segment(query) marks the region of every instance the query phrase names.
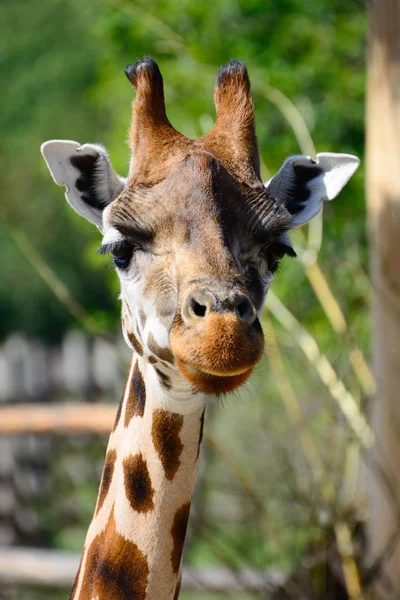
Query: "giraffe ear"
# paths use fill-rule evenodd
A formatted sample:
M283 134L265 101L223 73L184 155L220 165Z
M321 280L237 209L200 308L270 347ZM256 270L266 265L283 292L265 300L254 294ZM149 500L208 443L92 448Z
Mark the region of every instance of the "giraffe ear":
M111 164L110 160L106 151L102 146L94 144L86 144L82 146L77 142L65 140L51 140L42 144L41 152L56 184L60 186L66 186L66 199L75 211L102 230L102 215L104 208L118 196L125 186L126 180L118 175Z
M279 171L266 185L271 195L279 201L283 202L292 216L291 227L298 227L308 222L321 211L323 200L331 200L336 197L358 168L360 161L356 156L347 154L319 153L315 160L308 156L294 156L287 159Z

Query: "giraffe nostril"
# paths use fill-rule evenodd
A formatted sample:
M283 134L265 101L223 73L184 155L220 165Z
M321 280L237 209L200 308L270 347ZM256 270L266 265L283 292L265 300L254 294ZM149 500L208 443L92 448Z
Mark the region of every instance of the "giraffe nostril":
M238 299L236 306L236 311L238 316L242 321L246 321L251 323L255 320L256 316L255 308L248 298L243 298Z
M212 312L213 298L209 292L200 290L189 294L185 300L182 309L182 315L187 324L194 322L199 319L203 319L207 317L211 310Z
M242 293L231 293L227 292L219 293L214 291L213 293L207 290L199 290L188 295L183 305L182 311L182 315L188 324L200 319L206 321L211 314L218 313L236 313L236 317L241 321L243 325L252 325L256 318L256 311L254 306L250 299Z
M200 303L193 299L192 300L190 304L190 309L192 313L198 317L204 317L206 314L207 310L207 306Z

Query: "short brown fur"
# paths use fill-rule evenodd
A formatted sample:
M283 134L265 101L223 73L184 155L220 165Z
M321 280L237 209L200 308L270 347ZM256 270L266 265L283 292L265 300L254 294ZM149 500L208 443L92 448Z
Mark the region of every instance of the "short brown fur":
M146 397L146 393L144 381L138 365L136 362L130 383L129 394L126 403L124 423L126 428L128 426L133 416L143 417L145 408Z
M158 409L153 412L152 435L153 442L164 469L166 478L172 481L180 465L180 457L183 447L179 434L183 424L183 416L163 410Z
M105 529L105 530L94 539L88 551L85 563L83 579L79 600L88 600L92 598L98 598L105 600L146 600L146 594L149 571L147 559L135 544L121 536L117 531L113 510Z
M182 554L186 533L190 509L190 503L184 503L178 510L175 515L171 531L171 533L173 540L173 550L171 556L171 561L173 570L176 574L179 572Z
M155 367L155 370L163 387L168 390L170 390L172 386L171 381L169 376L164 373L159 369Z
M154 492L146 462L140 453L133 456L129 456L123 460L124 480L126 494L133 510L141 513L145 513L154 509L154 504L153 500Z
M121 415L122 410L125 396L126 389L129 382L129 380L128 379L125 383L124 388L118 408L116 414L113 430L114 431L118 426Z
M174 600L178 600L180 592L181 586L181 577L180 577L176 586L175 592L174 595Z
M134 350L141 356L143 355L143 348L141 344L133 332L128 332L128 338L131 343Z
M204 429L205 411L205 409L204 409L201 416L200 423L200 430L199 434L198 447L196 459L198 459L200 452L202 442L203 438Z
M150 350L154 355L162 360L171 364L174 364L174 359L173 354L168 347L163 347L159 346L154 337L150 332L148 339L148 346Z
M117 457L116 450L109 450L107 453L104 465L98 498L96 513L98 513L102 507L105 499L106 499L111 483L114 471L115 462Z

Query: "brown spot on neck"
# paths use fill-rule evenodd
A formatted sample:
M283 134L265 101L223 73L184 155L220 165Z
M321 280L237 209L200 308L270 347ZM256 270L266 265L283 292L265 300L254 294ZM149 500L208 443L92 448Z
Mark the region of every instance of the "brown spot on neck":
M127 335L129 340L132 345L133 349L141 356L143 355L143 348L141 344L134 334L135 333L127 331Z
M159 378L162 385L168 390L170 390L172 386L170 378L164 373L159 369L155 367L155 370Z
M116 415L115 422L113 427L113 431L115 431L118 425L120 418L122 410L125 395L126 389L129 381L129 377L125 383L120 403L119 404Z
M199 456L202 442L203 436L204 427L205 413L205 409L204 409L201 416L200 421L200 429L199 434L198 449L196 459L197 460Z
M151 333L149 333L148 340L148 346L151 351L154 355L162 360L171 364L174 364L174 358L171 350L167 347L160 347Z
M125 301L123 299L123 306L129 316L132 316L131 309L130 311L129 304Z
M126 404L124 424L126 428L129 424L133 416L138 416L143 417L146 399L146 391L144 381L137 362L134 367L130 383L129 392Z
M98 513L102 506L107 496L114 472L114 468L117 455L115 450L109 450L107 453L103 469L102 477L98 499L97 503L96 514Z
M181 463L180 456L183 449L183 445L180 439L179 433L183 425L183 416L160 409L156 409L153 414L152 431L152 435L153 443L164 469L165 475L168 480L172 481Z
M115 422L113 428L113 430L114 432L117 427L120 419L122 409L123 401L124 393L123 396L118 406L117 412L116 415Z
M125 490L128 499L133 509L138 512L144 513L154 509L154 505L153 500L154 490L151 484L151 481L146 462L140 453L136 455L128 457L124 459L123 463Z
M173 549L171 555L171 562L174 573L178 573L180 566L184 541L185 539L190 509L190 502L189 502L182 505L176 512L171 530L171 534L173 539Z
M83 580L78 600L88 600L94 598L98 598L102 600L146 600L149 571L148 563L146 557L135 544L118 533L116 526L113 508L108 522L102 533L95 537L87 552Z
M181 586L181 577L180 577L177 583L175 590L174 596L174 600L178 600L180 592Z

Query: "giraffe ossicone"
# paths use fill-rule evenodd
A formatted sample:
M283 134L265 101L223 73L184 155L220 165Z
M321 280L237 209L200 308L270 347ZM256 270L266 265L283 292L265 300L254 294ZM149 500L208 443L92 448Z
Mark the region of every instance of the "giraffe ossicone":
M103 146L56 139L42 144L43 155L56 184L66 187L66 198L73 209L97 226L104 236L99 253L111 253L121 283L122 325L125 340L134 352L128 379L110 439L95 513L87 534L83 557L71 596L73 600L111 599L170 600L179 596L182 550L197 471L207 399L236 389L248 379L263 353L264 341L259 317L278 262L286 255L296 256L287 233L293 228L305 224L321 210L323 200L335 197L357 169L360 160L351 155L323 153L314 158L303 156L290 157L268 184L262 184L250 84L245 64L234 60L219 69L215 86L216 123L210 132L196 140L189 139L174 129L166 116L162 78L156 63L147 56L124 69L136 92L129 138L132 156L128 178L117 175Z

